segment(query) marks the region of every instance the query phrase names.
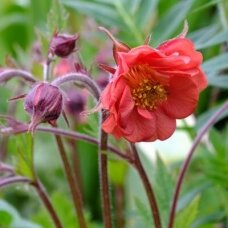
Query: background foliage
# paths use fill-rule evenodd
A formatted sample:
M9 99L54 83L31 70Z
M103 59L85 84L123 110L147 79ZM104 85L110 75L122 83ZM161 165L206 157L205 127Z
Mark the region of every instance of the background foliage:
M184 20L188 19L189 27L188 37L194 41L198 50L202 51L204 58L203 68L208 77L209 87L202 93L199 104L194 117L195 125L182 127L178 130L186 133L191 141L205 121L216 111L227 98L228 89L228 0L169 0L64 0L60 1L56 0L49 1L43 0L1 0L0 15L0 63L2 67L11 66L31 70L38 78L42 78L42 66L31 58L34 54L35 42L39 41L42 45L42 55L46 54L48 42L56 28L62 32L80 33L79 51L82 61L95 77L99 77L100 72L97 68L97 62L101 60L106 63L113 64L111 56L111 42L96 28L103 25L113 31L118 38L133 47L142 43L148 34L152 34L151 45L155 46L165 40L178 35L182 29ZM219 224L223 227L228 227L228 130L226 122L228 113L225 113L210 132L207 138L198 149L187 176L178 206L178 212L175 227L180 228L187 227L214 228ZM75 227L75 220L71 201L59 159L55 152L56 148L52 136L45 134L37 133L35 138L33 155L31 153L32 143L29 143L28 135L10 137L6 145L4 137L0 136L0 143L1 159L15 166L20 174L27 176L33 175L28 168L34 155L35 168L48 191L55 206L66 227L71 228ZM110 157L110 174L113 203L113 216L117 218L115 207L119 194L123 199L124 205L122 209L124 213L125 227L151 227L151 221L149 207L140 180L134 170L115 157ZM53 227L53 224L34 191L26 186L21 185L3 188L0 193L0 227L35 227ZM99 193L97 158L97 147L83 142L77 142L76 147L80 160L80 169L86 218L91 227L102 227L102 223ZM181 164L181 159L164 163L159 150L153 163L144 153L140 153L148 174L155 187L163 220L163 226L167 227L168 211L177 175ZM0 88L0 113L8 113L10 104L6 101L18 87L19 83L15 80ZM91 135L97 135L97 117L93 115L88 117L87 122L77 125L77 130ZM18 102L16 109L17 118L24 121L28 121L28 116L24 113L22 103ZM66 127L61 120L62 126Z

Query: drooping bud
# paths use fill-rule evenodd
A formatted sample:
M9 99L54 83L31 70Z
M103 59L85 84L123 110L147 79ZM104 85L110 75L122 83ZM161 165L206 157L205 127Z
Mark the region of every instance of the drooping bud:
M67 113L71 115L71 116L76 119L73 119L77 122L84 122L85 120L85 115L81 115L81 113L85 111L86 102L87 98L87 94L82 91L74 90L76 89L72 89L67 92L68 99L65 104L66 106Z
M29 128L29 130L33 132L38 124L42 122L48 122L53 125L60 115L62 111L63 103L63 97L58 87L57 87L45 82L41 82L33 87L30 92L29 92L25 98L24 105L24 109L32 116L31 121Z
M57 55L59 57L64 58L68 56L73 52L75 51L75 44L77 40L79 37L79 35L60 34L59 34L56 32L53 37L51 41L49 49L49 53Z
M117 64L118 59L117 54L119 52L129 52L130 48L129 46L119 41L112 35L110 31L109 32L106 28L102 27L99 27L99 29L107 34L109 38L113 41L113 56Z
M108 84L109 82L109 77L105 74L103 74L99 76L96 80L97 83L101 90L102 92Z

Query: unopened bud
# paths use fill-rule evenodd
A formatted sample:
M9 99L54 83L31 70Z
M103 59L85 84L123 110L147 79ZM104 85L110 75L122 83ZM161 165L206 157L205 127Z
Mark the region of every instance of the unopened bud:
M71 54L71 53L75 51L75 43L79 37L78 35L74 35L62 34L55 33L52 39L50 44L49 53L51 53L56 55L59 57L65 58L66 57Z
M29 92L25 98L24 104L24 108L28 113L32 115L31 123L30 124L29 129L30 131L34 131L37 125L42 122L48 122L53 125L60 115L62 111L63 101L63 97L61 92L58 87L57 87L45 82L41 82L33 87L30 92Z

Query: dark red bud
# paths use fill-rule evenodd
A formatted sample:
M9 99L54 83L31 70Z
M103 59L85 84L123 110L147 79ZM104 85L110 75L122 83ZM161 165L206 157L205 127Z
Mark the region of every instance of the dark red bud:
M49 52L58 56L64 58L71 54L71 53L75 51L75 43L79 37L78 35L74 35L62 34L55 33L51 41L50 45Z
M86 97L83 93L76 90L70 90L67 94L69 99L66 103L67 109L70 114L74 115L78 115L82 112L84 111L86 103Z
M108 85L109 81L109 77L106 75L103 75L99 76L96 80L96 81L101 90L104 90L107 85Z
M29 129L30 131L34 131L37 125L42 122L48 122L52 124L57 120L60 115L62 111L63 101L63 97L58 87L57 87L45 82L41 82L33 87L30 91L25 98L24 104L24 108L28 113L32 115L31 123L30 124Z

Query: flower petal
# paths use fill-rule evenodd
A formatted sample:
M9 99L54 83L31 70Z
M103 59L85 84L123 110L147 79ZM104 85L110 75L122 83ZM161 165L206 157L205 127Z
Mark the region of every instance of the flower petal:
M174 132L176 128L176 121L175 119L170 117L167 114L166 115L162 109L157 109L154 113L156 117L156 127L157 135L158 139L163 140L164 140L170 137Z
M167 56L178 55L180 58L188 56L190 60L185 66L182 66L182 69L188 69L192 68L197 67L202 63L202 55L200 52L196 51L193 43L191 40L184 38L176 38L167 41L161 44L158 48L161 52L162 52Z
M182 76L172 76L170 80L170 86L169 88L167 101L163 103L163 107L167 114L171 117L179 119L180 118L184 118L188 116L193 113L198 101L198 90L197 86L191 78Z

